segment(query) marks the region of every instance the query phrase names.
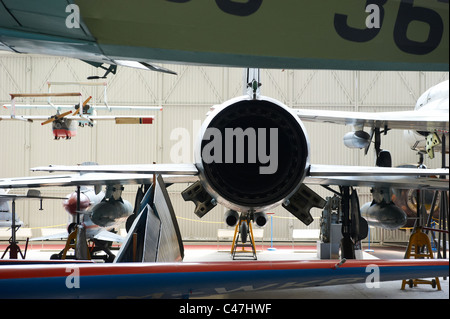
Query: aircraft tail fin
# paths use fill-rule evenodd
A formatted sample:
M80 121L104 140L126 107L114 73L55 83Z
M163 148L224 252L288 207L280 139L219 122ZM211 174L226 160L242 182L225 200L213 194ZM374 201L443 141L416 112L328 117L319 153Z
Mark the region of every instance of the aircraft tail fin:
M147 191L140 205L141 209L130 228L126 238L114 262L130 262L134 261L147 262L168 262L181 261L184 257L184 248L179 228L174 211L163 180L159 175L156 180L156 184L151 186Z

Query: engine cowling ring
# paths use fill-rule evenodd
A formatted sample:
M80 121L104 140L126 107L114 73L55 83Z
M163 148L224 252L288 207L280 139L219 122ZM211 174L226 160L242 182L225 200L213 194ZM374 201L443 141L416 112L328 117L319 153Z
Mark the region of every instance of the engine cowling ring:
M195 150L195 160L199 173L200 181L209 194L220 203L229 208L238 211L261 211L278 205L295 193L306 175L306 171L309 166L309 141L302 123L296 114L279 101L265 97L253 100L248 97L241 97L226 102L214 110L202 125ZM233 161L227 161L227 137L230 132L237 132L237 128L248 134L243 137L245 147L238 149L238 136L233 141ZM222 142L215 145L218 147L212 153L215 160L205 159L206 150L211 151L211 144L219 135ZM268 172L272 164L271 160L276 158L271 153L274 149L271 143L276 140L276 154L277 168L275 172L264 173L264 166ZM239 162L236 151L244 149L243 162ZM270 161L261 160L260 155L265 152L270 157ZM251 148L249 141L257 142L257 147ZM216 150L222 152L221 161L217 160L221 156L217 156ZM219 134L215 136L210 134L211 130ZM276 139L271 140L275 131ZM252 133L257 139L252 139ZM252 155L252 151L258 153Z

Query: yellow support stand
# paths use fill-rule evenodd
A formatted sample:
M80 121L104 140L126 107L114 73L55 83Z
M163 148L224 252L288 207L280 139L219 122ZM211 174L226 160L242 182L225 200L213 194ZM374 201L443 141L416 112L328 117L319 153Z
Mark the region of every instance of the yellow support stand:
M422 232L422 227L417 227L412 235L411 235L404 259L410 259L412 256L415 259L420 259L427 258L434 259L432 251L431 243L428 235ZM419 284L430 284L434 288L441 290L440 282L438 276L433 280L427 280L417 279L403 280L401 290L404 290L407 283L409 284L410 288L415 287ZM429 253L422 253L420 252L424 246ZM414 245L414 252L412 251Z
M73 248L72 249L76 250L77 238L78 229L79 228L75 227L75 230L70 233L67 239L65 246L64 250L63 248L61 259L64 260L66 259L66 255L69 250L69 249ZM89 249L87 249L88 258L89 260L91 259Z
M239 220L239 222L236 226L232 244L231 253L233 260L236 259L236 253L252 253L252 256L240 256L243 257L251 257L255 260L257 259L255 245L254 239L253 235L252 224L250 220ZM248 224L248 232L250 239L251 244L238 244L239 240L239 236L240 234L239 230L242 222L247 222ZM248 251L244 249L247 247L251 247L253 251ZM239 247L243 248L241 250L237 250L238 246Z

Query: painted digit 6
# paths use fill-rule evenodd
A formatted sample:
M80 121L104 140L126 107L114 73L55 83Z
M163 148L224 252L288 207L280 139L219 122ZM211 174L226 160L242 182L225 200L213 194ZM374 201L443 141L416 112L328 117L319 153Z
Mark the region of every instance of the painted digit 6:
M438 13L429 8L415 7L413 5L414 0L402 0L399 9L398 14L394 28L394 40L399 49L405 52L418 55L428 54L437 48L442 38L444 28L442 19ZM430 26L427 40L423 42L415 41L408 38L407 34L408 26L413 21L422 21Z

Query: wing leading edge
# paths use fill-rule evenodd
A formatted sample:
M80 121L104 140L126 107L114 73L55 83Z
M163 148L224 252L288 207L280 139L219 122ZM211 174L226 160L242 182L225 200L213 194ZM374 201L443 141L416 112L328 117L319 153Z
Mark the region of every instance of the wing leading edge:
M304 179L305 184L350 186L381 187L389 187L410 189L449 190L448 169L425 169L421 170L414 168L410 169L371 167L359 167L326 165L311 165L309 175ZM440 176L445 178L437 178Z
M400 129L433 132L441 131L445 132L449 132L449 126L448 113L444 113L439 111L429 111L424 112L418 111L380 112L350 112L298 109L297 108L296 112L302 121L318 122L357 126L361 127L378 128Z

